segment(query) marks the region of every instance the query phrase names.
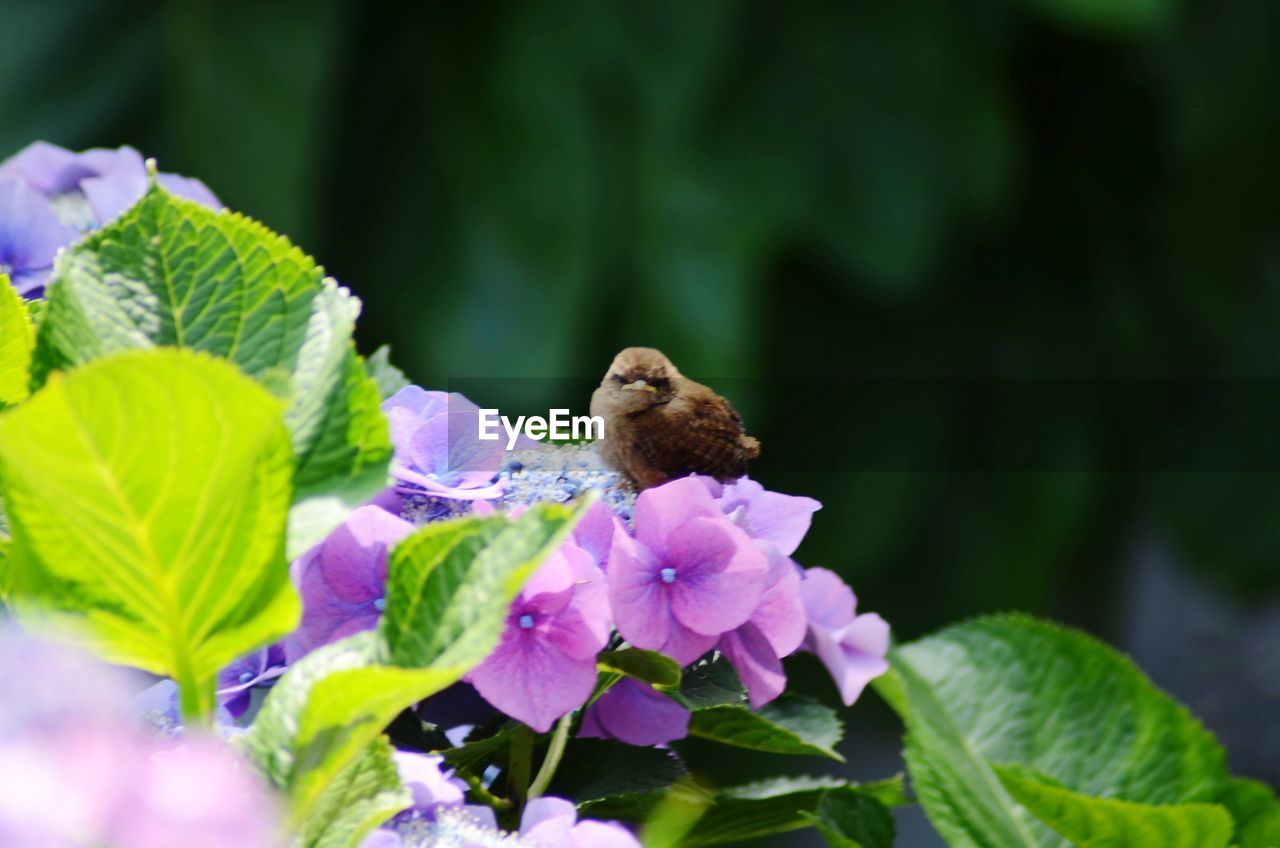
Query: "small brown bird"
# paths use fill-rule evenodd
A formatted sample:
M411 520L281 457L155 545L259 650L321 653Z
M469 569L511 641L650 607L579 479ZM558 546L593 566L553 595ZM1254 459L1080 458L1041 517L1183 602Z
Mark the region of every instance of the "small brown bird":
M604 438L599 444L600 455L612 466L630 477L641 490L694 472L725 481L735 479L745 474L747 462L760 454L760 442L744 433L741 418L729 402L706 386L684 377L664 354L654 348L630 347L618 353L591 399L590 413L604 420Z

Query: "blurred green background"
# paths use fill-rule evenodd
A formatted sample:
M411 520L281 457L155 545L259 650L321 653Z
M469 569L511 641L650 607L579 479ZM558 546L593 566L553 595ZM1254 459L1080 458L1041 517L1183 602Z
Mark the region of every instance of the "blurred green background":
M1280 528L1277 468L1255 469L1228 439L1213 439L1185 466L1128 461L1169 428L1194 428L1221 402L1219 378L1250 378L1233 392L1275 389L1280 305L1280 4L1266 0L978 0L968 3L579 2L391 5L372 2L9 0L0 5L0 148L6 155L38 137L73 147L133 144L171 170L202 177L228 205L288 234L363 298L362 349L390 342L399 365L428 387L459 377L598 376L621 346L655 344L695 378L749 378L737 402L767 450L758 476L771 487L814 495L826 504L798 558L840 570L904 640L978 611L1022 608L1078 624L1126 648L1224 737L1240 770L1280 781ZM1023 380L1185 378L1152 416L1086 393L1049 414L1035 404L972 403L973 381L996 376ZM840 388L860 378L935 378L909 402L869 403ZM793 414L797 378L825 378L824 416L812 421ZM890 733L856 730L847 748L856 770L885 758L869 752ZM780 450L832 457L827 472L764 460ZM849 716L856 727L891 727L872 695ZM851 444L884 460L861 467L839 458ZM795 671L829 700L830 689L803 659ZM742 776L740 763L708 756L708 772ZM1247 422L1266 441L1274 419ZM991 462L1012 444L1017 458Z

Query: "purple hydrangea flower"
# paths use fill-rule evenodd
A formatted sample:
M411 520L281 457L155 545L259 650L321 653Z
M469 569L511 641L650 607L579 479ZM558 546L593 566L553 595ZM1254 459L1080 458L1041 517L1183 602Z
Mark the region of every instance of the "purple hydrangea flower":
M154 752L137 771L139 780L130 787L129 809L117 817L113 835L97 843L92 840L87 844L109 844L116 848L172 848L178 844L187 848L264 848L284 845L280 827L281 813L250 765L238 758L226 744L214 739L189 736L179 747Z
M626 533L626 528L611 508L603 501L598 501L589 507L572 531L572 538L575 544L587 551L599 567L606 569L615 532L619 527Z
M805 611L800 592L801 576L799 567L770 542L756 541L757 545L768 558L769 568L766 586L759 603L746 623L723 636L718 646L734 666L747 690L752 706L757 708L779 696L785 690L786 679L780 659L800 649L806 633Z
M283 645L274 645L248 654L231 663L219 673L217 681L217 700L233 719L242 716L250 707L253 688L269 686L284 673L286 666L285 651Z
M423 493L439 498L468 500L497 498L502 494L502 487L493 482L503 462L503 445L501 441L479 441L478 436L478 407L460 394L425 390L416 386L407 386L385 401L382 407L387 416L395 454L392 470L402 492Z
M388 552L393 545L413 532L414 525L376 506L365 505L353 511L347 521L294 563L291 574L301 594L304 608L300 626L285 644L290 662L318 647L375 626L385 605Z
M768 491L758 482L745 477L729 484L722 484L709 477L698 477L714 498L717 506L728 518L756 541L758 547L769 558L769 572L761 602L745 624L722 637L718 646L734 665L747 689L752 705L758 708L784 692L786 681L781 659L799 649L805 634L804 608L799 593L800 569L790 558L807 532L814 512L821 508L820 502L810 498Z
M746 534L724 516L704 484L694 478L682 478L642 492L635 503L635 538L617 528L608 559L609 593L618 630L625 639L637 647L662 651L686 665L714 647L721 635L745 624L760 602L768 574L768 559Z
M631 678L624 678L615 684L587 709L578 736L614 739L631 745L646 746L661 745L684 738L688 733L690 713L670 698L642 682Z
M409 811L432 819L441 807L459 806L464 803L467 786L463 781L455 777L453 770L442 770L444 757L397 750L393 755L400 778L413 797L413 804Z
M565 542L542 564L513 604L499 645L467 678L491 705L539 731L547 731L555 720L586 702L594 688L597 677L596 655L606 645L610 630L609 609L603 572L594 564L589 553L571 542Z
M640 848L640 843L632 834L620 825L613 823L589 820L578 822L575 804L567 800L551 797L542 797L529 802L522 815L520 836L541 848Z
M76 238L77 232L61 223L47 201L24 183L16 179L0 179L0 273L7 273L20 296L31 298L41 296L57 252Z
M751 537L772 543L785 556L792 556L809 529L813 513L821 508L821 503L812 498L784 494L767 490L759 483L746 477L724 486L708 476L699 478L715 498L717 506Z
M818 656L835 680L845 705L851 705L870 681L887 671L889 666L885 658L889 645L889 625L876 613L856 614L856 595L834 572L819 568L807 569L800 588L808 619L808 633L803 646Z
M44 142L36 142L0 164L0 270L8 271L19 293L28 298L40 297L58 249L71 243L81 233L111 221L145 194L148 176L142 155L129 146L115 150L95 149L78 153ZM157 179L168 191L214 208L222 208L218 200L200 181L171 174L159 174Z
M76 152L38 140L0 164L0 179L13 178L21 180L55 204L81 196L88 201L93 216L77 229L87 229L107 223L125 211L146 193L148 175L144 157L130 145L112 149L98 148ZM157 180L168 192L216 209L224 208L217 197L199 180L170 173L158 173Z
M115 848L169 848L175 844L195 848L282 848L281 811L252 768L216 739L190 735L178 746L145 733L132 710L125 673L69 650L36 642L11 631L0 636L0 676L27 681L0 702L0 845L58 848L99 845Z

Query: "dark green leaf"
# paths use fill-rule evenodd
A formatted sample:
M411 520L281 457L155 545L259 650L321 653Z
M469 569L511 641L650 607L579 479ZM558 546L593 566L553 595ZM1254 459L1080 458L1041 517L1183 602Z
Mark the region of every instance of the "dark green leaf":
M490 736L475 740L469 740L462 745L440 751L449 765L459 771L478 776L490 765L497 765L501 766L505 763L509 747L512 728L504 727Z
M665 790L687 772L675 753L657 748L632 746L608 740L578 739L568 747L548 791L550 795L568 798L580 804Z
M683 672L680 694L687 706L695 710L745 703L747 694L732 665L723 655L717 653L699 660Z
M887 808L873 797L853 787L839 787L828 790L821 799L817 813L813 818L814 824L831 848L891 848L895 830L892 816Z
M684 844L687 848L736 842L808 827L812 825L811 815L815 814L826 791L846 784L834 777L783 777L723 790L716 797L713 805L691 830Z
M689 729L690 735L744 748L782 754L821 756L843 762L843 757L834 750L843 735L843 728L835 711L814 701L797 696L784 696L756 711L744 706L724 706L707 708L693 713Z

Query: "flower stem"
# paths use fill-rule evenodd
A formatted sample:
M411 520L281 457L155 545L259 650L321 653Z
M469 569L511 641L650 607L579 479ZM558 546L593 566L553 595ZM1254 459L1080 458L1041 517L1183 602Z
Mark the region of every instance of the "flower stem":
M459 772L457 774L466 782L475 799L496 810L510 810L514 806L510 800L496 796L485 786L481 777Z
M547 753L533 782L528 788L527 799L532 800L542 795L547 789L564 754L573 720L573 712L562 717L557 724L550 741Z
M509 755L508 772L508 784L514 799L518 805L522 805L527 796L532 765L534 734L531 728L521 724L513 733Z

